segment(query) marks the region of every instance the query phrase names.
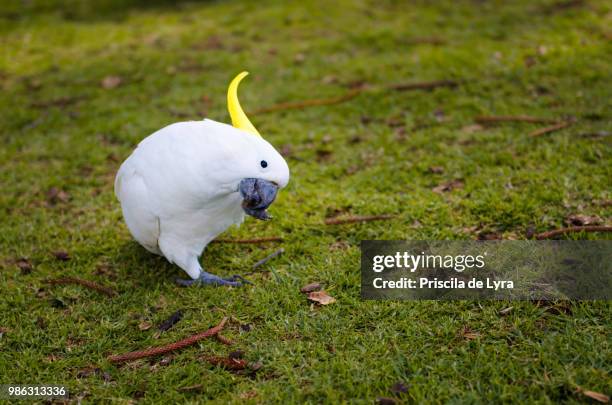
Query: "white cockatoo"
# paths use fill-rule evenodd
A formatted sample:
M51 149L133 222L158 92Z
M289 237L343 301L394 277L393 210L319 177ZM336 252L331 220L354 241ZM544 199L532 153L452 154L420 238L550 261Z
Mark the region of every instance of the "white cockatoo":
M184 270L192 280L176 280L182 285L225 285L238 286L246 281L239 276L224 279L204 271L199 262L199 257L208 244L231 225L242 223L245 213L261 220L269 219L266 209L275 199L278 189L286 186L289 179L289 171L287 163L271 144L264 140L246 116L238 101L237 90L239 83L248 73L242 71L229 85L227 97L229 111L233 126L209 120L181 122L166 126L144 139L120 167L115 180L115 193L121 205L124 219L133 237L150 252L161 255Z

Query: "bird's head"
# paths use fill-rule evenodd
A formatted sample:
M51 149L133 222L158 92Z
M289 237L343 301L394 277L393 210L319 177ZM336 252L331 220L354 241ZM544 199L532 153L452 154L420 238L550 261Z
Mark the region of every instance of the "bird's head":
M242 109L237 96L237 89L240 82L248 73L243 71L233 79L228 88L228 108L233 126L241 131L243 140L240 144L243 148L240 161L234 163L232 170L234 177L237 173L240 178L237 185L237 190L243 198L242 207L245 213L259 219L266 220L270 218L266 210L273 202L279 189L285 187L289 180L289 169L287 163L271 144L261 137Z

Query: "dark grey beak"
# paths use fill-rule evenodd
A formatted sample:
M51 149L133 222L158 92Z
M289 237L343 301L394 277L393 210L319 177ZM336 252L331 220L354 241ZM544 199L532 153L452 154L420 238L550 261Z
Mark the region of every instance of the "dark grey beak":
M246 214L262 220L267 220L271 218L267 212L266 209L271 205L275 198L279 187L275 184L266 180L253 178L246 178L241 181L239 187L239 192L243 198L242 207Z

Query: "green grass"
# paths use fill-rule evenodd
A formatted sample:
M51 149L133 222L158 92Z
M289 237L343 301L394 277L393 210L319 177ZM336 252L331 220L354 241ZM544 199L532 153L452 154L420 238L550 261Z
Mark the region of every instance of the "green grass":
M541 232L562 226L567 215L582 213L609 221L612 178L610 138L612 110L610 5L603 1L567 2L434 2L314 2L301 5L269 1L241 1L143 5L139 2L104 1L95 9L74 1L61 6L14 0L0 7L0 129L2 138L0 184L0 326L9 329L0 340L0 383L63 384L87 402L178 401L252 402L371 403L378 397L393 396L389 387L402 380L409 390L395 399L414 403L583 402L575 387L611 394L610 302L575 302L568 315L526 302L364 302L359 299L359 241L363 239L464 239L485 231L522 239L529 227ZM272 207L273 222L249 220L223 237L283 236L286 253L250 277L255 285L240 289L206 288L179 289L171 280L182 272L134 243L126 229L111 185L117 168L143 137L172 122L205 117L228 123L224 94L229 80L242 69L252 72L241 87L242 105L251 110L282 102L342 95L351 82L366 81L373 89L341 104L257 115L250 118L267 140L290 155L291 182ZM224 314L254 326L251 332L240 331L235 321L225 332L247 356L264 366L253 379L207 365L203 354L226 355L231 349L211 339L177 353L167 366L153 360L119 368L107 363L106 356L177 340L215 325ZM250 272L250 266L276 247L213 244L202 257L203 266L220 275ZM577 120L571 127L535 139L527 135L543 124L515 123L471 129L476 115L520 115ZM43 279L67 275L100 281L121 293L114 300L76 286L45 287ZM334 227L322 225L325 216L338 211L362 215L396 213L397 220ZM338 302L321 308L310 306L298 289L311 281L321 281ZM383 90L384 85L442 79L461 80L459 87L402 92ZM158 338L137 326L145 320L157 324L179 308L186 318ZM431 188L454 179L462 179L464 187L439 195ZM69 200L50 205L48 194L53 187L69 194ZM27 257L35 269L24 276L14 263L19 257ZM99 83L110 74L122 77L120 86L106 90ZM111 377L79 376L80 369L96 366ZM62 263L51 253L65 249L72 259ZM182 392L178 388L203 383L201 392ZM465 328L480 334L472 341L461 336ZM444 43L419 43L418 38L434 37ZM505 317L497 312L510 304L515 308ZM572 238L602 238L606 235L582 234ZM430 173L431 166L442 166L443 173Z

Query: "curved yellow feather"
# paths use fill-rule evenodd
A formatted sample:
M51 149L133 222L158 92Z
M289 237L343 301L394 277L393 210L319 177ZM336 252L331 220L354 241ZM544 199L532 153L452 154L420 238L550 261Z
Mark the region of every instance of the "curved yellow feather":
M237 128L261 137L259 133L250 121L244 112L239 102L237 92L239 83L244 77L248 75L249 72L243 71L232 80L228 88L227 99L229 113L232 121L232 125Z

